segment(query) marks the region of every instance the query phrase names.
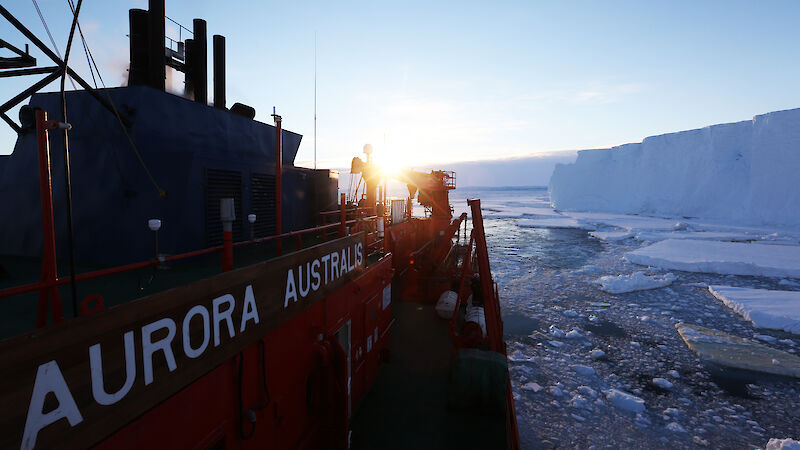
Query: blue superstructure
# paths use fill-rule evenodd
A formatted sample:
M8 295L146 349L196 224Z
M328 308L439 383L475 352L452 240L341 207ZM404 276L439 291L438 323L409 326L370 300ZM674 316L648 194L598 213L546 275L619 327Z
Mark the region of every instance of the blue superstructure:
M252 233L246 215L257 214L254 232L257 237L274 233L275 127L150 87L140 85L97 91L104 97L108 94L119 111L130 120L129 132L134 145L128 140L119 120L86 92L66 92L68 122L73 126L69 134L76 260L117 264L145 260L153 256L152 234L147 225L148 219L159 218L163 224L159 233L159 248L162 253L175 254L217 245L221 240L221 225L219 221L219 198L235 197L237 220L234 226L234 240L248 239ZM0 254L40 257L42 252L40 197L36 139L35 130L19 135L13 154L0 157ZM315 226L319 211L333 208L336 203L338 180L335 172L294 167L294 161L302 136L283 129L282 232ZM56 238L59 258L67 255L67 233L64 184L63 141L60 132L50 132ZM31 97L30 106L45 109L53 120L61 118L58 93L41 93ZM160 197L155 182L167 193L165 198ZM145 165L136 157L135 146ZM144 166L152 173L152 182Z

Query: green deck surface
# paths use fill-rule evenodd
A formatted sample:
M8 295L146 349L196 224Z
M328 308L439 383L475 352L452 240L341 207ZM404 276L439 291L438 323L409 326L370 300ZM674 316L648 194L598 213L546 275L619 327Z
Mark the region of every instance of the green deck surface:
M448 332L447 322L437 317L433 305L409 303L395 300L392 304L392 312L396 321L391 331L392 361L381 366L377 379L356 410L351 420L353 449L506 449L505 415L491 415L477 409L455 410L447 408L448 379L452 355L452 340Z

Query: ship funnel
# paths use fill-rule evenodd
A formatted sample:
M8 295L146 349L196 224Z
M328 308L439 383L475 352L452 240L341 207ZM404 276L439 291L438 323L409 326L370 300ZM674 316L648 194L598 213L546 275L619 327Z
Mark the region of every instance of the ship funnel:
M128 79L128 85L148 85L156 89L165 90L166 70L165 31L165 0L149 0L149 10L133 9L129 10L130 44L130 65Z
M213 35L213 74L214 78L213 83L214 107L222 109L226 109L226 81L225 58L225 37L220 35Z
M192 66L188 68L187 72L191 74L194 90L194 100L199 103L208 104L208 89L207 76L208 70L207 57L206 20L196 18L193 21Z

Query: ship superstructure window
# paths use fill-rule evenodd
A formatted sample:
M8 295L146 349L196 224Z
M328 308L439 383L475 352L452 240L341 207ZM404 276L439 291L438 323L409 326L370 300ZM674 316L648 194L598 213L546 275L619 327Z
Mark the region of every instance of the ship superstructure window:
M257 215L257 220L254 225L256 237L270 236L275 234L275 176L265 174L253 173L251 176L251 193L252 197L251 201L253 213Z
M233 198L235 207L236 219L233 223L233 237L234 241L242 240L243 235L242 226L242 176L240 171L216 169L206 169L205 219L206 243L208 247L220 245L222 241L222 223L220 217L220 199L225 198Z

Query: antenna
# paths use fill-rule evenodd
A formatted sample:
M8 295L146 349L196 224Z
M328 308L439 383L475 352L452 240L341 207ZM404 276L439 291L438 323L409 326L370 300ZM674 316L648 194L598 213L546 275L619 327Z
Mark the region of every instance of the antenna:
M317 35L315 30L314 39L314 169L317 170L317 103Z

